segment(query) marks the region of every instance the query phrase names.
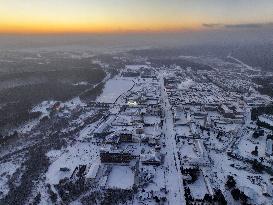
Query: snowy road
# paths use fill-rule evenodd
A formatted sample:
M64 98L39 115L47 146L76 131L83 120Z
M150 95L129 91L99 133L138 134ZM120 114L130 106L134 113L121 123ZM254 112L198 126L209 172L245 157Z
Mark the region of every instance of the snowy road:
M167 182L167 186L169 189L169 204L172 205L182 205L186 204L184 196L183 180L182 177L180 170L180 159L179 161L177 150L175 138L174 127L172 113L170 104L168 98L167 94L165 91L163 77L164 76L160 75L161 95L161 96L163 100L163 108L165 115L165 120L163 126L163 131L165 135L166 151L165 161L165 165L168 169L166 176Z

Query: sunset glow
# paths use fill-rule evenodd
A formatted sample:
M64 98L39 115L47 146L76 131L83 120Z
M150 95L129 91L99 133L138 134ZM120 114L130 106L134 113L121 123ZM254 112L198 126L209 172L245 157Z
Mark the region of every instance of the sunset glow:
M220 1L212 0L172 0L168 1L158 0L152 0L148 1L142 0L110 0L106 1L96 0L43 0L30 0L26 1L18 0L0 0L0 33L63 33L61 32L81 33L140 32L177 31L190 30L200 30L204 29L204 24L233 24L264 23L273 22L272 7L273 9L273 2L269 0L262 0L258 2L253 0L237 0L239 1L227 0Z

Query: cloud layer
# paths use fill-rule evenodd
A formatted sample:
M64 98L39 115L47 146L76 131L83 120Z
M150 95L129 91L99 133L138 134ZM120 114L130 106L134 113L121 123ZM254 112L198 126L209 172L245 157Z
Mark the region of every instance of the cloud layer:
M245 29L260 28L273 28L273 22L269 22L271 23L255 23L239 24L221 24L207 23L203 23L202 26L206 28L233 28L237 29L236 28L240 29L245 28Z

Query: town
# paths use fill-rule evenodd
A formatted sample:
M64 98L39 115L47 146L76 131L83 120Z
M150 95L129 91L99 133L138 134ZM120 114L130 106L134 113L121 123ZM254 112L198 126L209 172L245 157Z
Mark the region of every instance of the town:
M215 204L223 205L250 204L269 205L273 203L273 116L269 113L261 113L255 109L272 105L272 97L258 92L258 85L251 81L251 76L259 76L261 72L240 63L211 58L181 56L180 59L192 62L191 66L170 65L140 57L128 60L126 55L113 57L124 63L124 68L117 70L115 75L107 74L102 92L96 99L85 102L78 97L66 102L46 101L34 107L33 112L42 112L39 122L30 122L16 131L21 135L32 133L33 139L42 125L53 123L61 129L55 132L54 126L44 131L51 136L51 142L61 144L54 149L47 150L46 155L48 166L41 180L36 183L30 202L37 204L139 204L147 205L158 204L174 205ZM0 196L5 196L8 192L7 177L8 171L1 168L0 173L3 177L1 181ZM7 160L4 165L15 172L18 166ZM110 65L105 64L99 58L95 61L108 72ZM69 143L61 141L60 136L67 136ZM1 151L1 157L6 156ZM61 125L65 122L66 126Z

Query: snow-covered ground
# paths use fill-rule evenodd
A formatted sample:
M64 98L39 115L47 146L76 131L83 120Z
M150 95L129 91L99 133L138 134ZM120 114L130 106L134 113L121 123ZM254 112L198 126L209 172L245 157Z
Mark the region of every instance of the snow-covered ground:
M131 189L134 183L134 174L130 167L128 166L113 166L113 167L108 177L107 184L108 187L110 188L127 189Z
M190 188L192 196L197 199L203 199L206 193L207 194L208 194L208 190L207 190L204 178L202 174L201 174L194 183L188 185L189 189Z
M51 161L52 163L49 168L46 174L46 182L50 184L58 184L60 179L62 179L65 177L70 177L75 168L80 164L85 164L89 165L93 162L97 161L99 148L95 145L90 143L86 143L78 142L77 143L63 150L53 150L47 153L47 155ZM68 172L64 172L60 171L60 168L64 168L65 167L70 169Z
M195 82L191 79L184 79L186 80L182 82L178 85L178 89L185 90L189 89L189 88L195 84Z
M230 166L234 161L229 159L225 154L213 153L212 156L214 160L215 163L213 167L213 170L217 170L217 175L214 179L217 184L223 189L225 189L225 184L227 175L236 176L236 181L238 185L237 186L241 189L248 192L246 194L253 200L257 202L257 204L270 204L270 198L265 198L262 194L262 187L257 184L253 183L251 182L251 178L255 179L256 178L260 178L263 183L267 181L268 181L269 176L267 175L261 176L258 174L248 171L234 168Z
M22 125L17 129L16 128L17 132L24 134L28 133L29 132L36 126L39 124L39 119L35 119L33 120L32 120Z
M9 188L8 181L13 174L15 173L16 169L20 168L20 163L10 162L4 162L6 163L1 163L0 166L0 198L5 195L9 192Z
M97 100L98 102L109 103L114 103L120 95L121 95L130 89L131 89L134 84L135 83L131 80L125 79L111 79L107 81L103 90L103 93L99 96Z
M250 117L250 107L246 107L239 93L227 92L213 83L204 83L211 72L203 71L194 71L174 65L173 68L163 71L154 70L158 78L126 77L117 76L111 79L105 79L105 86L97 101L103 103L116 103L109 108L99 103L95 106L83 103L78 96L67 102L61 102L61 108L56 121L65 117L68 121L69 126L60 130L60 137L70 134L65 139L68 143L68 147L57 150L51 150L46 153L50 163L47 172L41 174L42 181L35 185L36 191L41 193L41 204L50 204L51 201L45 184L50 184L54 192L58 191L52 186L58 184L61 179L70 177L76 167L86 164L91 181L98 187L92 188L70 204L79 205L82 196L98 190L103 197L107 189L116 189L120 191L129 190L135 187L138 192L133 194L133 199L126 204L159 204L155 201L163 198L166 205L182 205L186 204L184 185L190 189L192 196L196 199L203 199L206 193L213 195L213 189L221 189L229 204L240 205L232 197L229 191L225 186L228 174L234 176L239 189L247 194L251 202L260 205L272 204L272 197L267 197L262 194L265 184L269 187L269 194L272 193L269 174L255 172L248 160L263 158L268 165L270 158L265 155L266 135L272 133L267 129L265 136L255 139L251 136L257 127ZM129 153L134 156L130 163L101 163L99 154L102 147L109 148L112 146L112 152ZM8 192L8 178L22 165L11 161L0 164L0 197ZM241 109L240 115L236 115L237 119L241 116L245 118L245 122L230 118L219 109L220 104L231 104ZM38 111L42 112L42 117L48 115L56 101L45 101L33 108L33 112ZM196 182L189 182L189 174L181 175L187 167L201 170ZM39 121L31 121L21 127L21 132L27 136ZM171 89L165 91L164 78L173 75ZM136 71L142 68L151 68L148 65L128 65L127 68ZM132 142L123 135L117 136L123 132L133 133ZM151 161L139 161L139 156L147 156ZM258 157L251 153L258 145ZM205 72L204 78L198 79L199 72ZM129 106L127 101L138 102L142 102ZM139 186L133 186L136 179L140 182ZM94 135L94 132L109 135L105 136ZM237 154L239 159L230 155L230 153ZM92 117L97 115L98 119L94 122ZM146 163L155 163L159 166L155 166ZM141 178L149 177L148 182ZM205 63L212 62L208 58ZM200 58L190 58L196 61ZM136 127L141 134L136 133ZM57 202L61 201L59 194ZM54 121L54 116L50 120Z

